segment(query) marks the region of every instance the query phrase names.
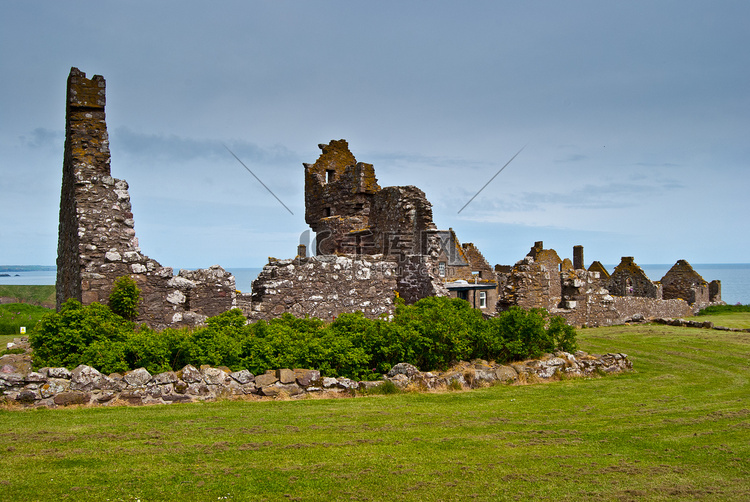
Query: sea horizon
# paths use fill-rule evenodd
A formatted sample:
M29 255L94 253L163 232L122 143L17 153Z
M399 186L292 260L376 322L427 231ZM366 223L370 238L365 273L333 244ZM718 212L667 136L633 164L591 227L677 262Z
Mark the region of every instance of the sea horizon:
M750 263L698 263L690 265L707 281L720 280L722 284L722 299L728 304L750 304ZM54 285L56 280L56 267L40 265L0 265L0 285ZM225 270L235 275L236 289L244 293L251 292L252 282L264 267L226 267ZM659 281L674 264L639 264L651 281ZM617 264L604 264L605 268L611 273ZM175 275L180 269L193 270L196 268L174 267Z

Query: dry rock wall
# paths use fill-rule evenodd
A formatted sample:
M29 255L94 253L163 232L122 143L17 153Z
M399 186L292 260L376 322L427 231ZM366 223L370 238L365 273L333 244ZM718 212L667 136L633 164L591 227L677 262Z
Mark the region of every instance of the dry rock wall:
M177 371L169 371L153 375L142 367L123 374L104 375L91 366L81 365L72 370L61 367L47 367L31 372L30 357L0 358L0 400L27 406L56 408L72 405L139 405L195 402L225 398L302 397L312 394L336 394L370 390L389 380L399 387L417 390L475 388L498 383L532 383L536 381L607 374L629 370L633 365L624 354L591 355L581 352L574 354L560 352L540 359L501 365L484 361L461 362L445 372L422 372L409 363L399 363L380 381L356 381L346 378L322 377L319 371L308 369L279 369L256 375L247 370L233 371L227 368L188 365Z
M574 354L563 352L547 355L543 358L516 362L505 365L481 360L476 360L469 362L461 362L444 372L421 372L413 365L406 363L400 363L394 366L384 378L391 381L399 387L404 388L414 387L421 390L438 389L447 387L476 388L500 382L513 383L531 383L537 381L592 376L590 375L616 373L632 369L632 363L624 353L610 353L599 356L579 351Z

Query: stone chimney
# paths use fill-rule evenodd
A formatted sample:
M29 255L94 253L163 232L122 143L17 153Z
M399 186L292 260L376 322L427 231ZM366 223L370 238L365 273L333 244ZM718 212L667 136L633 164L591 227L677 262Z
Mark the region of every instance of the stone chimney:
M582 270L585 268L584 265L583 245L577 245L573 247L573 266L575 270Z

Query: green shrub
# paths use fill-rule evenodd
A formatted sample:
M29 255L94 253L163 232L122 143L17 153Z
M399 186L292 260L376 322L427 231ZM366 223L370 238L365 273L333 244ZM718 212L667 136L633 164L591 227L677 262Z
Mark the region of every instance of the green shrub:
M405 346L403 351L404 361L413 364L424 371L435 369L446 369L452 362L471 358L474 352L475 335L483 329L484 320L481 313L464 300L445 297L429 297L417 301L414 305L407 306L402 303L397 304L392 324L396 331L396 336ZM393 361L394 364L403 361Z
M143 367L152 373L181 369L185 364L223 366L236 370L245 368L256 374L279 368L308 368L320 370L322 376L343 377L364 380L376 380L398 362L407 362L425 371L444 369L457 361L478 358L502 362L537 357L556 350L575 351L575 330L558 317L550 317L546 311L539 309L527 311L515 307L489 320L463 300L447 298L426 298L408 306L398 300L392 320L365 318L361 312L341 315L330 324L314 318L299 319L287 313L276 319L248 324L241 311L234 309L208 319L204 327L196 328L168 329L158 332L145 327L135 328L134 323L114 313L110 308L97 304L84 307L74 299L65 303L60 312L46 315L29 336L37 365L74 367L86 363L108 374Z
M700 316L705 315L712 315L729 313L740 312L750 312L750 305L712 305L700 310L696 315Z
M84 307L78 300L70 299L63 304L59 312L45 315L29 334L29 341L34 353L34 366L62 366L73 368L80 364L88 364L101 368L104 363L121 368L119 361L122 348L119 344L126 342L128 335L134 331L134 323L117 315L107 307L96 303Z
M575 329L567 325L561 316L550 317L547 311L543 309L534 309L526 310L515 306L488 321L489 331L484 342L487 347L485 359L493 359L500 362L537 358L546 353L550 353L560 350L571 352L577 350Z
M138 315L138 307L140 299L140 291L134 279L128 276L121 276L115 282L112 290L109 296L109 307L115 313L128 320L134 320Z
M318 319L312 318L299 319L289 314L284 314L279 318L273 319L269 322L259 321L250 327L251 334L245 339L244 367L257 374L273 368L314 368L319 370L323 376L358 378L372 374L368 368L369 356L364 348L355 344L348 330L342 332L342 325L333 323L327 325Z

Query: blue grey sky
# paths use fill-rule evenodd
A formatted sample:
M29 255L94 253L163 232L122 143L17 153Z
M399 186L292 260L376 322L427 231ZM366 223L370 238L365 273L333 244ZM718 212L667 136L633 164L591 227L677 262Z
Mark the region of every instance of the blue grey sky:
M618 263L621 256L634 256L638 263L727 263L750 262L750 235L746 223L750 209L750 3L743 1L410 1L345 1L3 2L0 17L0 264L55 264L64 133L65 85L70 67L105 76L113 176L129 181L137 234L144 254L173 267L261 267L269 257L293 257L300 234L305 231L302 162L315 162L319 143L345 138L359 161L373 163L381 186L414 184L427 192L438 228L453 228L462 241L476 243L490 263L511 264L522 258L537 239L571 258L573 245L584 245L586 262ZM293 212L291 216L221 145L227 144ZM523 146L521 154L459 215L458 210Z

